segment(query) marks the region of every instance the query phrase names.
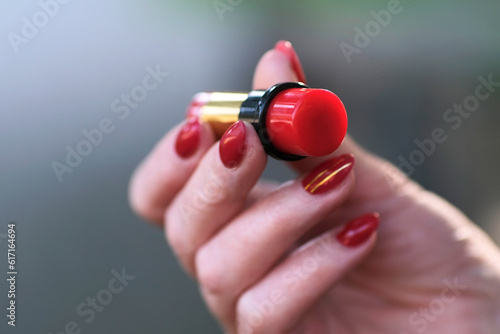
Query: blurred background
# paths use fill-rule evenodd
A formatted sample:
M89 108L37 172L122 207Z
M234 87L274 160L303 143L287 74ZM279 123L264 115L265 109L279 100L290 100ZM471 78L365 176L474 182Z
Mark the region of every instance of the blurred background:
M75 325L84 333L216 333L221 332L204 307L195 285L181 270L166 243L162 232L144 223L131 212L127 202L127 183L134 168L169 129L184 118L185 107L194 93L205 90L250 90L253 69L261 55L281 39L290 40L300 55L310 86L330 89L342 98L348 110L350 133L364 146L398 165L402 159L417 159L415 141L430 138L433 130L440 127L448 138L414 168L411 177L451 201L500 242L500 188L499 161L500 87L461 121L447 122L443 117L448 109L471 98L481 76L500 83L500 1L401 1L398 11L382 24L374 24L376 13L388 9L388 1L240 1L96 0L60 2L27 0L0 2L0 253L2 270L6 275L7 223L17 222L18 302L16 329L6 325L4 314L0 333L69 333ZM293 177L279 162L270 161L265 177L283 180ZM131 277L120 293L109 294L109 281L124 272ZM108 131L90 147L85 147L86 134L103 125ZM145 76L152 71L160 72L155 90L140 90ZM68 166L65 160L70 151L79 149L86 153ZM0 305L7 306L7 284L0 280ZM88 303L96 296L108 304L93 310ZM122 101L122 93L137 97L128 105ZM361 29L369 38L356 37ZM345 50L357 49L346 57Z

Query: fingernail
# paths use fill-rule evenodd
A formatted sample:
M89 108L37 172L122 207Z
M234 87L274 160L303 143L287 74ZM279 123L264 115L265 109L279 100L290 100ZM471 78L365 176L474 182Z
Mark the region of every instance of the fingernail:
M225 167L230 168L236 168L241 162L243 158L246 148L245 140L246 134L246 126L242 121L238 121L229 128L224 134L220 140L219 148L220 158Z
M347 247L355 247L360 245L366 242L376 230L379 224L379 213L370 213L355 219L347 223L336 236L337 240L342 244Z
M190 119L184 126L180 131L177 138L175 145L175 149L178 155L182 158L186 159L193 155L197 150L199 145L200 139L201 125L198 120L194 119Z
M339 186L349 174L352 169L354 163L354 159L353 155L347 154L332 159L321 164L310 172L303 180L302 184L305 190L311 194L317 195L325 193Z
M293 47L291 43L288 41L281 40L275 45L275 49L285 54L289 58L291 66L297 77L298 81L306 83L306 80L304 72L298 56Z

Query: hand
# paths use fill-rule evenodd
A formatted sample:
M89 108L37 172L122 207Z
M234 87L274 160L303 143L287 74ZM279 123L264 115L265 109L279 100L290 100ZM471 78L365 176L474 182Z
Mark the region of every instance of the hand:
M130 189L131 205L141 216L165 226L166 237L184 267L199 283L202 295L211 311L229 333L350 333L371 334L450 333L459 334L500 333L500 252L490 239L453 206L411 181L390 163L368 153L347 138L334 155L322 158L310 158L290 164L301 176L280 186L258 181L268 159L251 125L239 123L217 144L207 125L177 126L161 141L134 174ZM254 78L254 88L266 88L276 83L297 80L296 68L284 53L277 49L267 52L258 64ZM319 169L339 172L323 184L311 179L318 174Z

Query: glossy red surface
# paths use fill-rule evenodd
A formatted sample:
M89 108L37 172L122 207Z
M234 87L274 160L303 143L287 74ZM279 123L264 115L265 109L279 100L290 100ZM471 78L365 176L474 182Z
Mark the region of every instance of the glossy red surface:
M278 42L275 46L275 50L277 50L285 54L289 58L290 64L297 77L297 80L301 82L306 83L306 78L301 64L298 56L295 50L290 42L282 40Z
M347 223L338 233L336 237L338 241L342 244L347 247L356 247L368 241L368 240L373 234L376 230L379 225L379 213L371 213L355 219Z
M320 195L328 192L340 186L351 172L354 164L354 157L348 153L324 162L315 168L302 180L302 184L305 190L311 194L316 195Z
M175 150L179 156L185 159L190 157L197 151L199 144L200 140L200 136L201 126L197 119L189 119L180 131L177 137L175 145Z
M225 167L230 168L235 168L239 166L243 158L246 151L246 126L242 121L238 121L231 126L224 134L220 140L219 145L219 152L221 160Z
M344 105L336 95L328 90L303 88L293 88L279 93L273 100L268 109L266 121L266 126L273 145L282 152L305 156L325 156L335 151L342 142L347 132L347 117Z

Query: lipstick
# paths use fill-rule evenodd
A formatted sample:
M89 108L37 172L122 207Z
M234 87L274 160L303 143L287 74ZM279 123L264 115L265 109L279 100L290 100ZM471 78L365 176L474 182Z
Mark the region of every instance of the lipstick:
M332 92L322 89L313 89L300 82L288 82L275 85L267 90L255 90L249 93L219 92L201 92L194 96L187 110L187 119L195 118L202 122L208 123L219 138L223 135L226 129L239 120L246 121L253 125L267 154L281 160L294 161L310 156L325 156L335 151L342 142L347 132L347 115L342 101Z

